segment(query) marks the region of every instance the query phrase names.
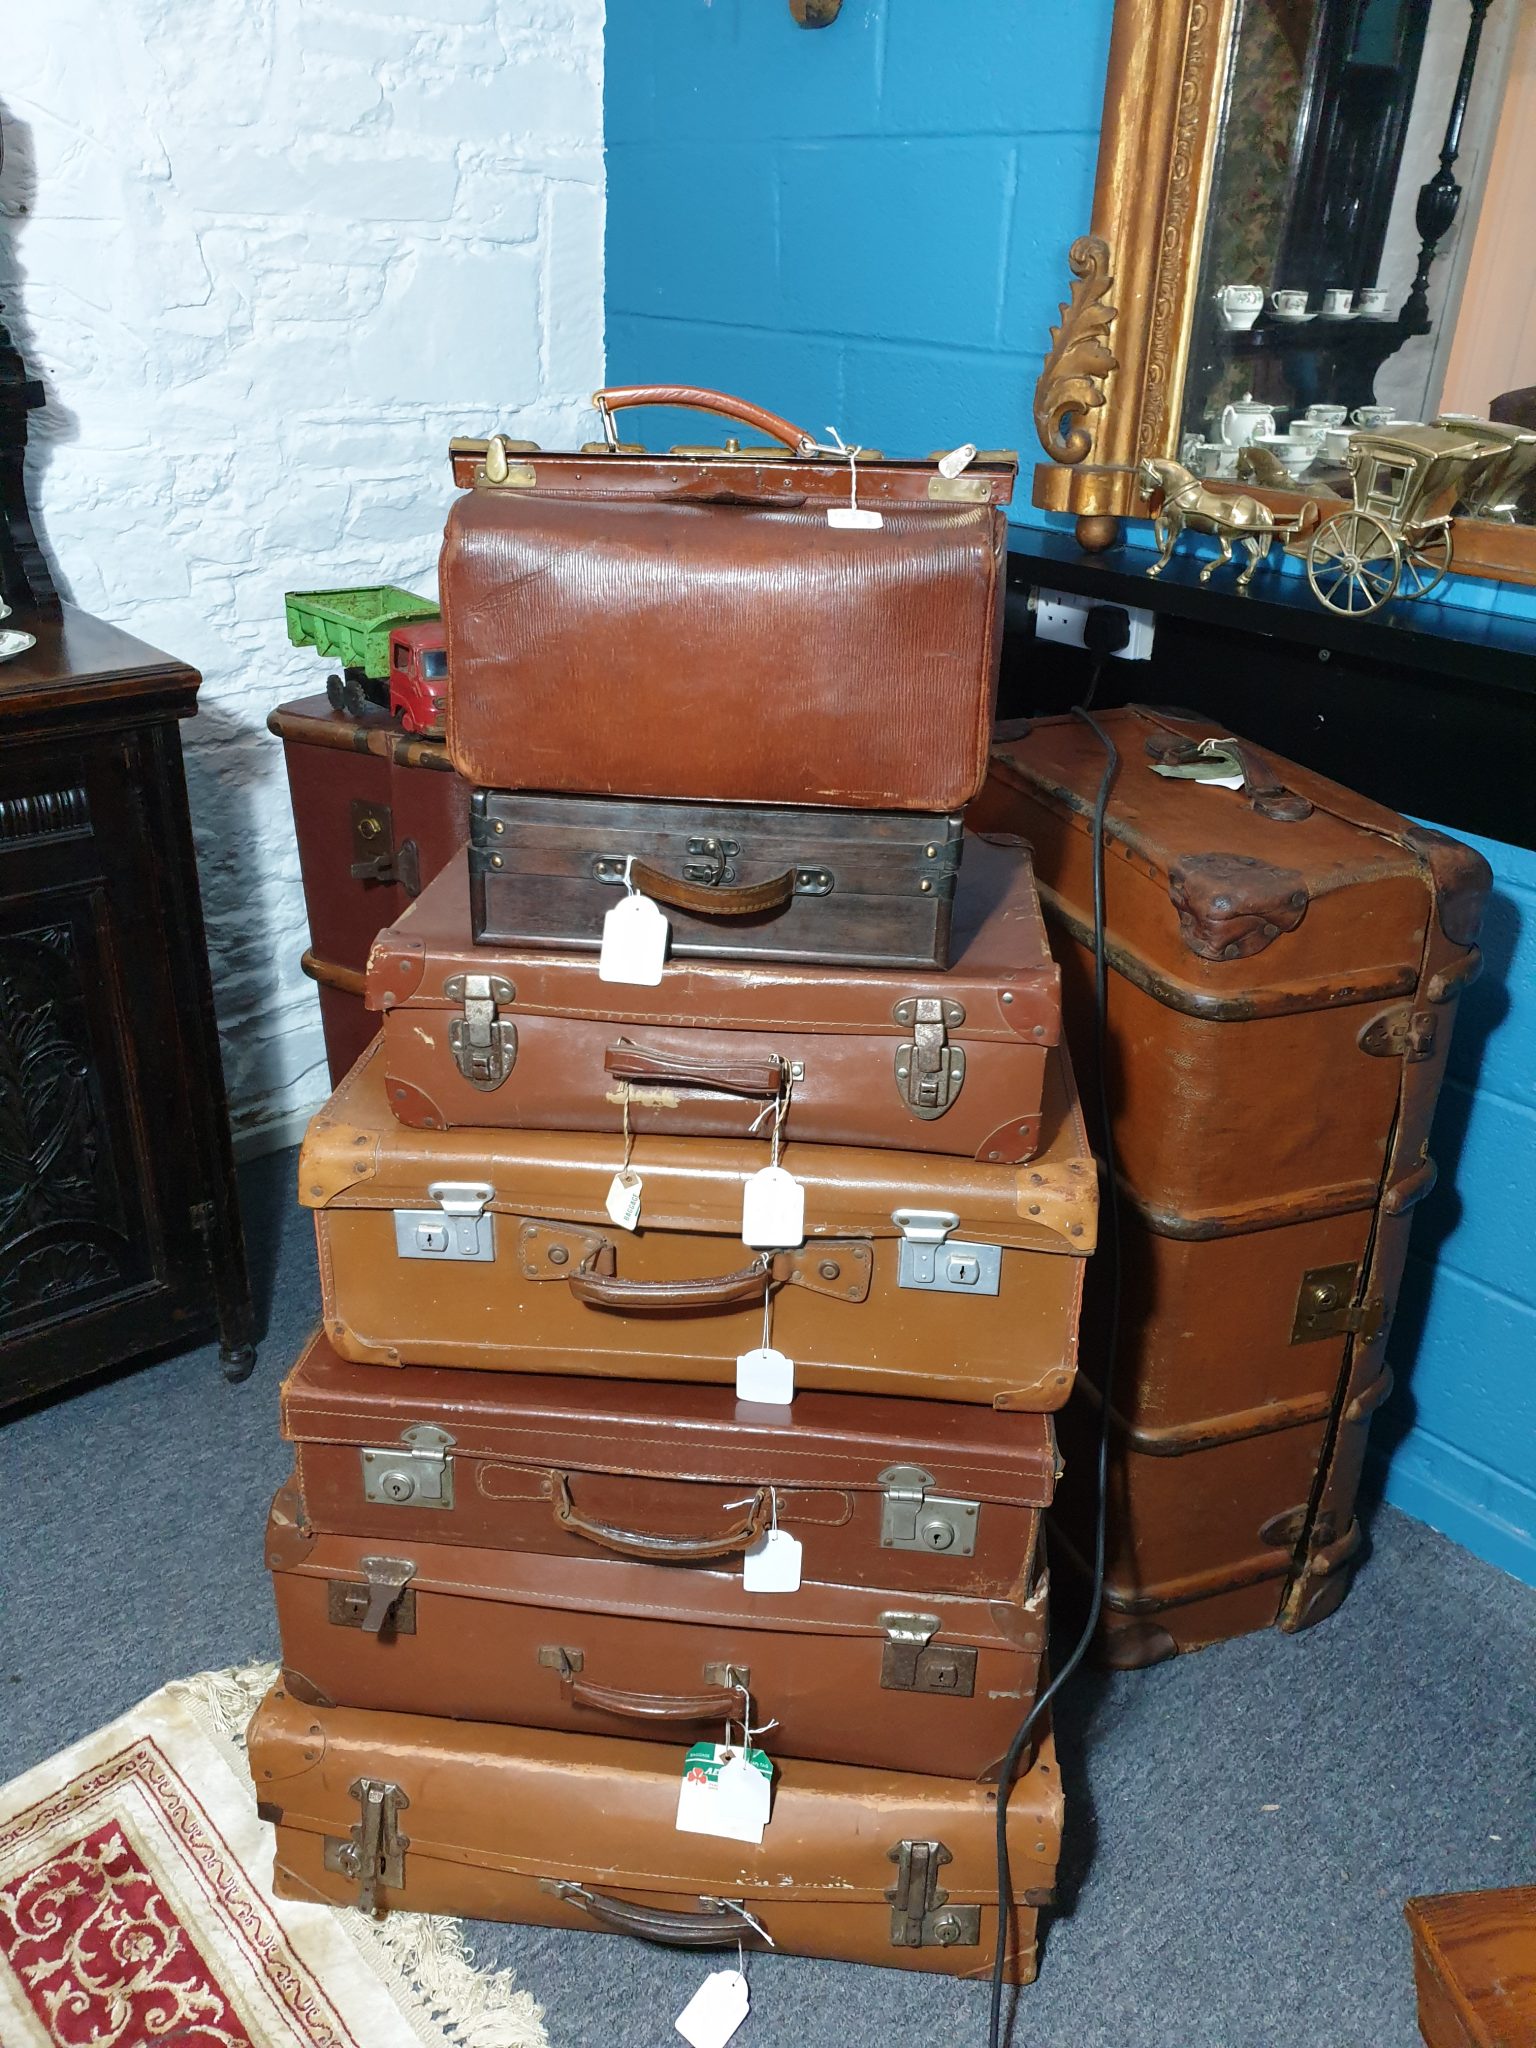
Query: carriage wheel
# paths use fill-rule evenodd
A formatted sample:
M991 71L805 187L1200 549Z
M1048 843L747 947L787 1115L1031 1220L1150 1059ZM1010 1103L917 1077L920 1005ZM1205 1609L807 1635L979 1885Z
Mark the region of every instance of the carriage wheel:
M1373 611L1387 602L1396 592L1401 564L1397 544L1389 527L1372 513L1350 509L1330 517L1317 528L1307 552L1307 575L1315 595L1327 608L1345 616L1356 616Z
M1405 541L1398 594L1408 599L1422 598L1436 588L1449 571L1452 557L1452 541L1449 525L1443 523L1423 530L1414 539Z

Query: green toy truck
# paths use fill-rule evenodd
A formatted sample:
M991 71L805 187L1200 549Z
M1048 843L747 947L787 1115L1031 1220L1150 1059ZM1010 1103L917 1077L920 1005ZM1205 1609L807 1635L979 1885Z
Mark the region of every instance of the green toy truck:
M412 701L427 685L409 692L392 689L397 669L402 680L420 670L428 672L437 699L445 686L440 631L434 648L426 648L422 629L441 618L436 604L393 585L285 594L286 627L291 645L312 647L341 664L341 672L327 677L327 697L334 708L356 718L372 703L391 710L413 731L434 730L433 706Z

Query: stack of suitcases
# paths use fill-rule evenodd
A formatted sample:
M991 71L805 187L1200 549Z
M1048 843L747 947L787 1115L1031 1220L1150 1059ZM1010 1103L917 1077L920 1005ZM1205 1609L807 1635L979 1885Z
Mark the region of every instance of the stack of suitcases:
M1041 1526L1059 1470L1051 1417L1073 1389L1084 1266L1095 1240L1097 1180L1059 1030L1059 991L1024 844L967 830L960 815L984 783L1001 633L1004 514L1014 462L968 450L920 463L823 448L783 420L711 393L649 388L598 394L608 442L567 456L495 440L459 444L441 582L449 655L448 753L471 786L470 840L373 945L365 997L381 1029L311 1126L300 1160L300 1198L315 1214L325 1321L283 1387L283 1427L296 1461L268 1524L284 1670L250 1730L250 1762L286 1896L626 1933L690 1947L761 1948L980 1977L1029 1981L1060 1844L1063 1801L1047 1724L1024 1755L1007 1810L1014 1896L1000 1907L994 1846L1000 1766L1041 1682L1048 1594ZM652 456L618 440L612 416L633 403L702 404L768 441Z

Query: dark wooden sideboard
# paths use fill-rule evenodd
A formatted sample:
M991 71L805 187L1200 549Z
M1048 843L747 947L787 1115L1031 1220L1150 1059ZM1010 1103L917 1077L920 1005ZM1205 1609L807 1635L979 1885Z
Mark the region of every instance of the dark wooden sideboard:
M179 720L196 712L197 672L107 624L67 607L59 619L15 616L39 644L0 668L0 1409L84 1377L218 1335L226 1376L244 1378L254 1362L253 1325L182 760Z

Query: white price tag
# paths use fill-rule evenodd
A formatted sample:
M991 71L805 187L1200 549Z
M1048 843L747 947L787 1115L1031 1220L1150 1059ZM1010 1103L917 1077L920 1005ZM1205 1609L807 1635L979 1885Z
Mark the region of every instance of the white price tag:
M799 1591L802 1578L802 1543L785 1529L773 1528L745 1552L743 1564L743 1589L751 1592L774 1593Z
M803 1186L783 1167L769 1166L754 1173L744 1183L742 1241L751 1248L796 1248L804 1242L805 1191Z
M835 528L870 530L883 528L884 523L883 516L879 511L855 506L833 506L828 509L826 517L829 526Z
M772 1765L761 1750L742 1751L733 1746L697 1742L687 1752L676 1817L676 1829L759 1844L770 1816Z
M776 1406L789 1406L794 1398L794 1362L773 1346L759 1346L737 1356L736 1364L736 1396L738 1400Z
M746 1978L737 1970L721 1970L708 1976L674 2023L676 2030L692 2048L725 2048L749 2013L750 2002Z
M598 970L601 981L653 986L661 982L670 927L657 905L649 898L639 894L627 894L605 915Z
M608 1216L620 1228L633 1231L637 1226L640 1213L643 1183L640 1176L630 1168L615 1174L608 1191L605 1204Z

